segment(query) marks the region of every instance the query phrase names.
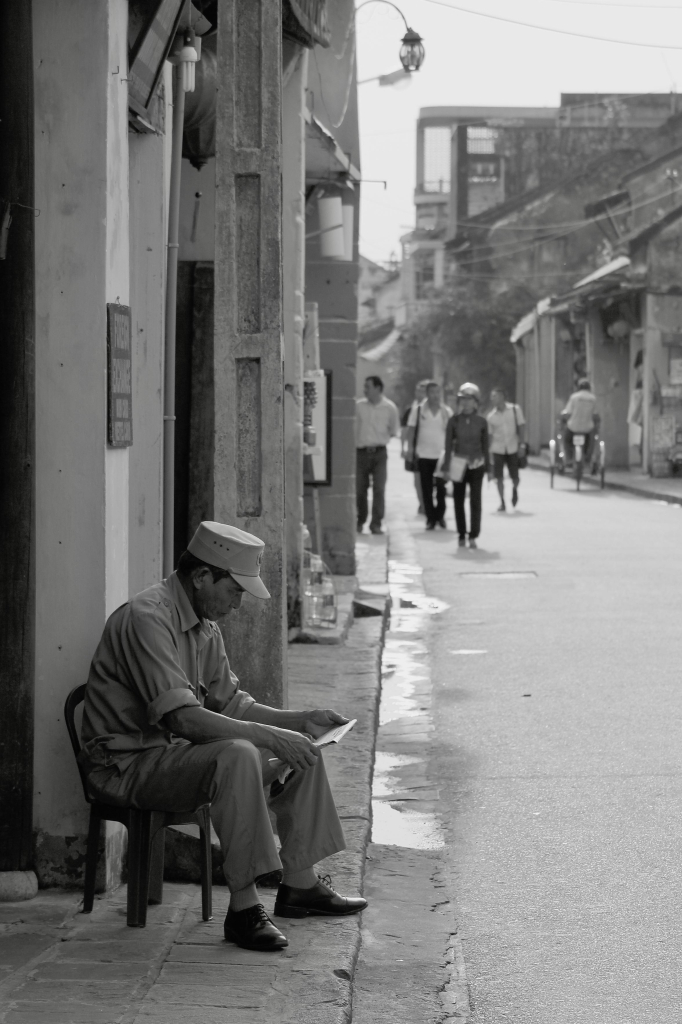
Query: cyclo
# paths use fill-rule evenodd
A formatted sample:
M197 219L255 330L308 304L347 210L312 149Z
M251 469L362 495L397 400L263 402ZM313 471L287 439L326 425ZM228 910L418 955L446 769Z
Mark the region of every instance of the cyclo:
M588 474L599 479L601 488L604 489L605 473L605 444L599 435L600 417L595 413L593 431L585 433L573 433L570 442L566 435L567 415L558 416L555 437L549 441L550 475L550 487L554 487L555 472L562 476L566 474L567 470L572 469L578 491L583 476Z

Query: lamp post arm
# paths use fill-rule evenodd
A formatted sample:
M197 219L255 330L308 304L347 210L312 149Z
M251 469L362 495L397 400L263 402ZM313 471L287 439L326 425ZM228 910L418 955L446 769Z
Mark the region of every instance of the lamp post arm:
M355 8L355 14L365 6L371 3L380 2L390 6L399 13L403 20L407 31L410 30L409 26L403 13L397 5L389 0L363 0L365 1Z

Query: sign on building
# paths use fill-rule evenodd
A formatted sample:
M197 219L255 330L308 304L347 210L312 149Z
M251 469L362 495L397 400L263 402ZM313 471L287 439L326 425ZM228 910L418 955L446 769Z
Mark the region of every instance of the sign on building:
M132 357L131 334L131 311L129 307L111 303L107 305L108 391L108 444L113 447L127 447L132 445Z

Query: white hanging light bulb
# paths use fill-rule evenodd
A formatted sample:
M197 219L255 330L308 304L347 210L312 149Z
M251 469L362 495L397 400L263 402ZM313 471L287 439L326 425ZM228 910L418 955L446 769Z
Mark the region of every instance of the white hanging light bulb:
M182 73L182 86L185 93L194 91L195 87L195 64L198 62L199 58L195 44L195 33L191 30L184 32L183 46L178 55L178 60L181 65Z

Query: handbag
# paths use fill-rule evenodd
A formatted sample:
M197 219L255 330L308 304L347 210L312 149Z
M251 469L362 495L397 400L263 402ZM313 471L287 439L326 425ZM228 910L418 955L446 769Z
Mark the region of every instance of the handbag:
M527 468L528 462L527 456L528 452L527 445L523 442L519 441L518 454L518 466L521 470ZM515 422L517 438L518 438L518 422L516 410L516 404L513 403L513 411Z

